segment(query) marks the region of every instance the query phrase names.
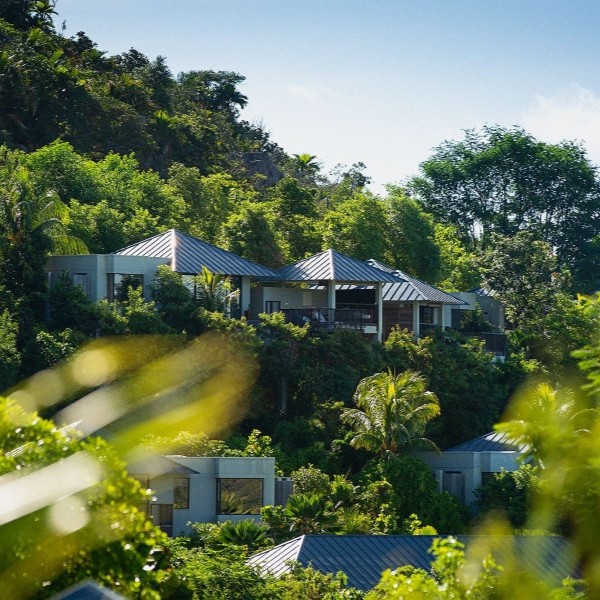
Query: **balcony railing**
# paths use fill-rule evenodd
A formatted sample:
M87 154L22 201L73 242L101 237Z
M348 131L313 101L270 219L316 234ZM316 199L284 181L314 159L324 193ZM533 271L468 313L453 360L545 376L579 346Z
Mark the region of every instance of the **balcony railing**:
M325 331L335 329L351 329L359 331L364 331L369 326L377 326L377 313L376 308L372 305L345 305L339 308L310 307L287 309L282 309L287 321L299 326L309 324L313 331Z
M507 336L503 333L497 332L468 332L457 330L453 330L447 327L445 331L454 331L464 337L474 337L483 341L485 351L493 354L499 357L507 356L508 348ZM444 336L444 332L439 325L424 324L420 324L420 335Z

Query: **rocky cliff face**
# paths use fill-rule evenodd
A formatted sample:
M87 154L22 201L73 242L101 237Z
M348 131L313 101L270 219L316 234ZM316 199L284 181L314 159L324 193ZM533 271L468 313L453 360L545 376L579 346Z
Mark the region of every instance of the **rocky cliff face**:
M271 187L282 179L283 175L275 165L272 159L268 154L261 152L246 152L241 157L241 162L250 175L255 181L256 187L260 189Z

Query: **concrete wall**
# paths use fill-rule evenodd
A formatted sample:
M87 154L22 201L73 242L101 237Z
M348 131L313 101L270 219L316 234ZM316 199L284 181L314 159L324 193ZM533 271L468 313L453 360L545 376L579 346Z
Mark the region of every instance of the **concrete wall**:
M107 297L107 274L139 274L143 276L145 298L150 298L151 294L150 289L158 264L168 264L168 259L136 256L126 256L111 254L97 255L53 256L49 258L44 268L48 274L50 286L54 284L62 272L67 271L72 277L76 274L85 274L86 291L93 302Z
M166 457L197 472L185 476L189 478L189 509L173 509L173 535L189 534L191 530L187 522L220 522L229 520L234 521L247 519L260 520L259 515L217 515L217 480L221 478L263 479L263 505L272 505L275 501L275 485L274 481L275 459L268 457L188 457L171 455ZM150 487L155 491L156 503L173 504L173 486L175 478L182 475L163 475L159 477L150 479Z
M251 298L250 313L252 319L256 319L260 313L266 312L266 301L277 301L281 302L280 309L284 309L316 307L327 307L327 290L322 288L316 289L308 289L276 286L270 287L253 287L251 293Z
M504 308L500 302L494 298L489 296L481 296L473 292L454 292L452 295L468 303L464 305L444 305L445 314L444 319L447 325L452 324L451 313L452 310L468 310L475 311L478 305L481 309L485 320L502 330L505 328Z
M518 470L520 453L512 451L501 451L499 452L445 452L438 454L431 452L423 452L415 453L416 457L424 461L435 474L441 489L441 485L444 472L460 472L464 474L464 482L465 504L472 504L476 499L474 492L482 483L482 473L493 473L500 472L502 468L508 471Z

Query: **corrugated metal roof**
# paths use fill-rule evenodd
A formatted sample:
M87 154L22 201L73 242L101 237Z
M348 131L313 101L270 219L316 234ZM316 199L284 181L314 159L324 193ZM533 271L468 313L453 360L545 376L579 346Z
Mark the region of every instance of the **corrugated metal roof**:
M528 448L524 445L520 445L510 442L507 435L503 433L491 432L484 435L451 448L444 452L499 452L504 451L523 452Z
M165 232L119 250L114 253L121 255L157 257L170 259L171 268L178 273L193 275L198 274L204 266L214 273L226 275L279 279L278 275L270 269L217 247L211 244L172 228Z
M386 284L383 287L383 301L389 301L400 302L427 301L461 305L467 303L429 284L409 275L402 271L391 267L373 259L369 259L367 263L376 268L388 273L394 274L404 281L400 283Z
M392 273L385 273L364 262L351 258L332 249L328 249L320 253L277 270L278 275L285 281L293 281L316 282L333 281L351 283L360 283L397 282L401 280Z
M323 573L336 573L342 570L348 577L348 585L361 590L371 590L378 582L383 571L388 568L393 569L406 565L429 570L433 557L428 551L437 536L353 535L310 535L297 538L251 557L247 562L276 575L289 571L286 561L295 560L305 566L309 565ZM502 557L517 555L517 564L557 586L565 577L576 575L574 556L567 541L559 536L518 536L512 537L454 536L465 545L467 552L476 543L494 549L494 555L500 564L504 562Z

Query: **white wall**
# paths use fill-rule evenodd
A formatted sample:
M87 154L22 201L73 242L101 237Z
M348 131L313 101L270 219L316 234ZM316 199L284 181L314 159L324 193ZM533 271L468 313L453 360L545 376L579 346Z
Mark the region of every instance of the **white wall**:
M519 458L522 453L511 451L497 451L493 452L445 452L438 454L431 452L421 452L415 453L416 457L424 461L436 475L437 479L441 472L448 471L460 472L464 474L465 504L472 504L476 499L474 492L482 483L482 473L490 472L494 473L500 472L502 468L508 471L515 471L520 467Z
M187 522L217 522L229 520L233 521L247 519L260 520L259 515L217 515L217 479L224 478L238 478L263 479L263 505L273 505L275 498L275 486L274 482L275 466L275 459L268 457L188 457L171 455L166 457L197 472L189 474L189 509L173 509L173 535L178 535L182 533L189 534L191 530ZM172 503L172 489L175 476L171 474L170 479L171 490L170 495L164 489L156 495L158 503ZM162 482L164 476L157 481ZM154 485L153 479L150 486Z
M144 281L144 298L150 298L150 287L159 264L168 264L168 259L137 256L128 256L112 254L91 255L76 255L70 256L66 255L49 257L44 269L49 275L51 284L56 282L61 273L66 271L72 275L76 273L84 273L87 278L87 289L90 299L94 302L107 297L107 274L111 273L118 274L142 274Z
M294 288L290 287L272 286L274 287L253 287L251 294L251 318L256 319L260 313L266 312L265 305L266 301L278 301L281 303L280 308L284 309L316 307L327 307L327 290L323 288L315 289Z

